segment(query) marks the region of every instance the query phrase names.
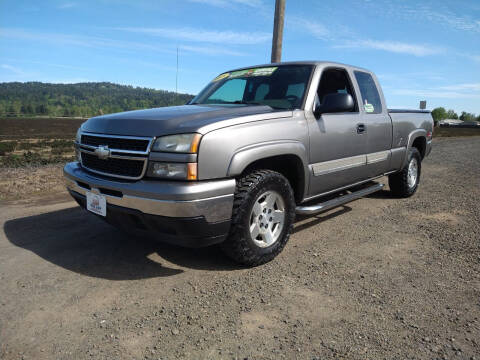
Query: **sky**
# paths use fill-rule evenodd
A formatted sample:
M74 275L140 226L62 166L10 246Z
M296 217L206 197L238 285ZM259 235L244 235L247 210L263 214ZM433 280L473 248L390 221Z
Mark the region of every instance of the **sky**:
M40 1L0 0L0 82L31 81L66 83L101 81L175 91L177 51L179 56L178 91L196 94L216 75L233 68L269 63L270 57L275 0L44 0ZM427 100L427 109L442 106L459 112L464 111L480 114L480 0L286 0L282 61L311 60L328 60L364 67L376 73L382 85L388 108L418 108L419 100Z

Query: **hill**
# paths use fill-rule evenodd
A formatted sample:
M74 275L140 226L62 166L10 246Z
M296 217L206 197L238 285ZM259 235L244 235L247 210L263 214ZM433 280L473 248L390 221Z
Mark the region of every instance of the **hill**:
M7 83L0 83L0 116L49 116L53 117L70 116L88 117L96 115L138 109L184 104L191 99L194 95L184 94L178 94L168 91L114 84L107 82L98 82L67 84L58 84L35 82L11 82Z

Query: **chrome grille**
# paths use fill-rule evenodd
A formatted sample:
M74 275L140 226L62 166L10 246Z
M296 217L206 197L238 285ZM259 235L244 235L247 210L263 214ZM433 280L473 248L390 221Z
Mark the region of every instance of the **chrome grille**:
M120 138L100 136L85 135L85 134L81 136L81 143L86 145L95 146L107 146L111 149L125 150L136 151L140 151L144 152L148 150L149 143L149 139L142 139Z
M77 149L80 153L80 162L83 168L98 174L125 179L137 180L143 177L147 168L148 156L152 142L154 138L140 137L118 136L100 134L82 133L80 138L82 142L76 144Z

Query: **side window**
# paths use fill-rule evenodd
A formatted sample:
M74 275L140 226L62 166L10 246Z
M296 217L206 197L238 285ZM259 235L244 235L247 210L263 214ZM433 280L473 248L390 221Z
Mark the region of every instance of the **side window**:
M355 71L355 77L359 86L362 98L362 105L364 108L366 113L372 113L377 114L382 112L382 108L381 99L376 85L371 74L359 71Z
M208 100L208 103L229 102L242 101L242 97L244 93L247 81L244 79L230 79L222 86L211 95Z
M346 71L342 69L328 69L323 71L319 86L317 90L317 96L316 100L321 104L324 98L327 94L336 93L345 93L350 94L355 102L355 94L352 87L350 79ZM355 104L355 108L351 112L356 112L359 110Z

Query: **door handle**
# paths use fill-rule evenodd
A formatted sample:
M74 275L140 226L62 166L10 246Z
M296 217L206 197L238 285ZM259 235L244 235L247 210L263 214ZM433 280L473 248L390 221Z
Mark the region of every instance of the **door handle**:
M364 133L366 132L366 128L365 124L359 123L361 124L357 124L357 133L359 134Z

